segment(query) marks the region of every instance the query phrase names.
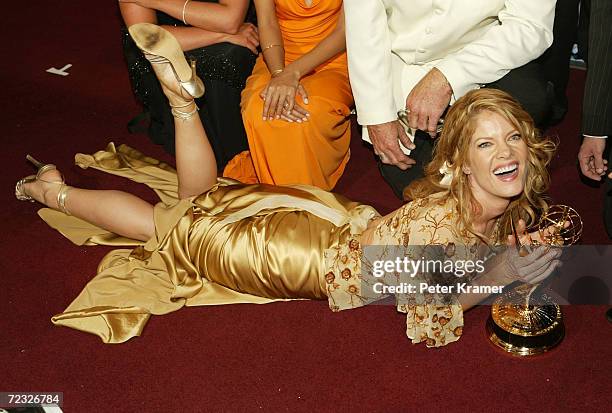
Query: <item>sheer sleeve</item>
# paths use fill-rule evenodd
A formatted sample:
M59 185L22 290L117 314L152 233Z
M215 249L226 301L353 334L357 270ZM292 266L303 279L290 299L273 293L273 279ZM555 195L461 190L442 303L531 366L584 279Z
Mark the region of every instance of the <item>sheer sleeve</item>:
M452 202L446 199L438 200L432 197L409 203L392 216L383 219L376 230L374 242L379 245L398 245L403 247L404 254L417 259L425 256L431 258L431 254L442 254L445 258L454 259L464 258L473 248L459 248L455 246L465 244L465 238L458 234L454 225L454 210ZM439 347L458 340L463 331L463 311L456 296L452 295L421 293L417 290L415 294L396 294L397 310L406 314L406 335L415 343L425 342L427 347ZM405 281L417 286L422 282L430 284L441 282L435 274L422 271Z
M463 311L460 305L456 303L449 305L439 306L434 303L430 304L412 305L405 304L397 306L398 311L406 314L406 333L413 343L425 342L427 347L439 347L458 340L462 334L463 328Z
M361 272L361 267L362 251L360 243L354 237L348 242L336 248L327 250L325 253L326 271L325 276L326 288L330 309L335 312L360 307L365 305L372 301L365 294L367 289L363 288L363 278Z

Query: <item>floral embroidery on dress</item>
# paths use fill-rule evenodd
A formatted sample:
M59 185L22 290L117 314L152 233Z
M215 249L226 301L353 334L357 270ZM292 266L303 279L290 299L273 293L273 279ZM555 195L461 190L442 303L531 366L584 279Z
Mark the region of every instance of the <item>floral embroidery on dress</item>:
M477 239L469 240L475 244L465 245L465 238L458 234L455 228L453 203L450 199L433 196L408 203L393 214L381 220L374 232L373 244L381 246L381 256L390 255L396 246L415 247L414 254L420 257L422 251L419 246L440 246L444 256L450 259L461 259L466 254L476 252ZM406 314L406 333L413 343L425 342L427 347L439 347L458 340L463 330L463 311L455 296L451 298L447 306L448 297L431 294L413 295L396 295L398 311ZM362 306L381 298L381 295L371 296L371 288L367 288L367 278L362 275L362 261L363 251L357 239L351 238L347 243L325 251L326 274L325 278L330 307L334 312ZM458 248L459 244L468 247Z
M356 239L352 238L348 242L336 248L326 250L324 255L326 264L328 271L325 276L327 293L329 300L329 304L332 311L338 311L351 308L359 307L365 305L367 300L361 296L361 259L362 253L360 244Z

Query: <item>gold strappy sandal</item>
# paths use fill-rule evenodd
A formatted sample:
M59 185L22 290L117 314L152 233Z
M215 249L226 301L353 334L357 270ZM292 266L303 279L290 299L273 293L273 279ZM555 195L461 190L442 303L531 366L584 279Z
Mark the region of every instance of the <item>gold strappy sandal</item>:
M147 55L147 59L153 64L166 63L170 63L176 77L184 91L193 98L198 98L204 95L204 85L201 79L196 75L195 60L188 64L180 45L176 39L171 33L159 26L148 23L139 23L129 27L129 33L138 47Z
M15 195L18 200L36 202L31 196L26 193L24 185L36 181L36 180L51 184L61 185L57 195L57 203L60 210L68 215L71 215L65 206L67 194L71 188L65 184L63 177L61 181L50 181L40 178L43 174L51 170L58 170L55 164L44 164L29 155L26 155L26 159L34 165L37 169L37 174L28 176L19 180L16 184L15 189Z

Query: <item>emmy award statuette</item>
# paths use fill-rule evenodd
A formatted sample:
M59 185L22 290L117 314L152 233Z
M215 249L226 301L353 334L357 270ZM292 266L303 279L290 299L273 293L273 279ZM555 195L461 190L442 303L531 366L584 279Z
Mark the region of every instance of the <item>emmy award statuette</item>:
M493 303L490 316L486 325L487 334L493 344L512 355L525 356L543 353L555 347L562 341L565 331L560 305L551 297L545 294L538 295L536 305L532 296L540 285L522 284L499 296ZM572 208L564 205L552 205L541 218L537 227L542 242L532 240L527 243L520 242L513 223L512 227L517 243L517 247L520 255L524 256L530 253L531 247L542 244L554 246L572 245L578 241L582 233L583 225L580 215Z

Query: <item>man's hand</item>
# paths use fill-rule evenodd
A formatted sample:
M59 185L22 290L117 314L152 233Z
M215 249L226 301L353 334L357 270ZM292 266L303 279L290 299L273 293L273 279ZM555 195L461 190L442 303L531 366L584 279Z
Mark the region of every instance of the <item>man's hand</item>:
M406 107L409 111L409 123L411 128L426 131L432 138L436 138L436 132L437 124L441 116L449 105L452 94L452 89L443 73L436 68L432 68L429 72L412 90L409 94L406 100Z
M404 154L400 148L399 141L407 148L412 150L416 147L413 142L409 139L398 120L393 121L377 125L367 125L369 137L374 147L375 154L378 155L383 163L394 165L405 171L417 162Z
M602 176L605 175L607 168L607 160L603 159L603 154L606 143L606 139L585 137L578 153L578 158L581 170L584 175L589 178L600 182Z

